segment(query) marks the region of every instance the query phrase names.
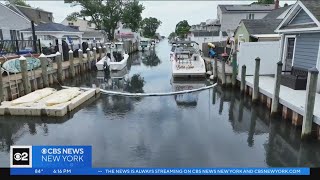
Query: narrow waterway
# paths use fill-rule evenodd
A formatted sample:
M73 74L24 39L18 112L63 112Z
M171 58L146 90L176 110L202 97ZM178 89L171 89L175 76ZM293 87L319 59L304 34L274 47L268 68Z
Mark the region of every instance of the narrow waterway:
M306 143L300 142L300 131L289 123L280 119L270 119L268 111L264 106L253 106L249 98L240 96L238 90L226 90L219 87L212 89L183 95L160 97L146 97L136 98L102 95L85 103L74 112L63 118L33 117L0 117L0 167L8 167L10 145L91 145L93 149L93 167L247 167L320 166L320 142L315 141ZM155 51L135 54L131 56L126 70L106 75L102 72L96 72L80 76L71 81L64 82L65 85L92 87L93 85L109 90L135 92L165 92L196 88L208 85L211 82L177 82L171 80L171 66L169 58L170 47L166 40L158 43Z

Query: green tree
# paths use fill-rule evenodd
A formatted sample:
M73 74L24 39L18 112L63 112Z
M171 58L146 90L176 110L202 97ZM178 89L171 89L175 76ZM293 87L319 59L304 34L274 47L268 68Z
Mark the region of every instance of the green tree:
M178 36L181 38L185 38L187 34L188 34L191 27L188 23L187 20L182 20L184 21L181 21L176 25L175 32L177 35Z
M258 0L258 4L274 4L274 0Z
M157 29L158 29L162 22L159 20L153 17L148 17L150 18L144 18L141 23L141 27L143 32L143 36L149 38L154 38L156 34Z
M7 2L12 4L17 5L31 7L29 4L27 4L25 0L7 0Z
M64 0L65 3L68 3L72 6L82 6L80 12L75 12L69 15L68 19L72 20L76 20L76 18L81 17L90 17L90 23L94 23L98 29L106 31L108 35L108 40L113 40L115 31L118 27L118 23L121 22L125 23L126 26L132 28L133 31L137 31L141 20L141 14L144 8L137 0ZM132 15L129 18L128 14Z
M168 39L172 39L176 37L178 35L174 32L173 32L169 34Z

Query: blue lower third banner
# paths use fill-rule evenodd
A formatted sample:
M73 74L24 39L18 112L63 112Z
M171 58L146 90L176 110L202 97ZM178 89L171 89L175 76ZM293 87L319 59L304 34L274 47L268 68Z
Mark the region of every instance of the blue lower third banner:
M11 168L11 175L310 175L310 168Z

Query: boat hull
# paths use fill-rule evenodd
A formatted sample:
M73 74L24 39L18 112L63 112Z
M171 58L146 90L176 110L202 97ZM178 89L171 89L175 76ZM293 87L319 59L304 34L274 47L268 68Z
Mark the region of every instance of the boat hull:
M205 78L206 76L206 72L205 65L204 61L201 56L198 56L198 59L195 61L191 60L193 68L188 68L189 64L188 60L186 63L179 63L179 62L175 60L174 55L171 55L172 69L172 76L175 78ZM183 68L178 68L180 67L185 67Z
M111 71L119 71L126 67L127 65L127 61L129 57L129 55L128 54L124 54L124 58L119 62L110 62L109 60L109 67Z

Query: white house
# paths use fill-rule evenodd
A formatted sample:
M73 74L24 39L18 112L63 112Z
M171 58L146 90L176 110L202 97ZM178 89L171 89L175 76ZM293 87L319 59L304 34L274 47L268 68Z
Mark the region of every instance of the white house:
M78 18L76 21L70 21L66 19L68 18L66 18L60 23L66 26L74 26L79 27L79 31L91 31L95 30L96 27L94 23L91 23L87 20Z
M23 39L23 36L21 32L19 31L21 30L32 27L31 26L31 23L29 19L17 13L6 6L4 4L0 3L0 40L16 40Z
M229 35L233 35L234 32L242 19L260 19L264 18L267 14L280 5L276 4L250 4L248 5L218 5L217 8L217 17L220 23L221 27L221 31L226 31Z
M202 45L203 43L212 42L224 41L227 40L228 36L226 32L216 31L209 31L200 30L196 31L193 31L188 34L187 39L193 41L197 42L199 45L199 49L202 50Z
M131 40L134 44L136 41L140 41L141 37L140 35L140 31L136 32L133 32L130 28L126 27L123 23L119 22L118 24L118 28L115 32L115 37L116 39L127 40Z

